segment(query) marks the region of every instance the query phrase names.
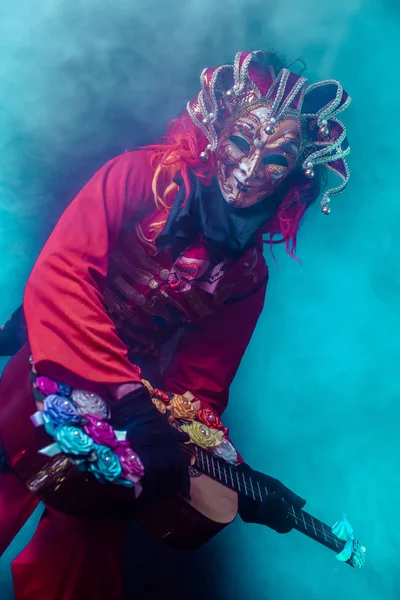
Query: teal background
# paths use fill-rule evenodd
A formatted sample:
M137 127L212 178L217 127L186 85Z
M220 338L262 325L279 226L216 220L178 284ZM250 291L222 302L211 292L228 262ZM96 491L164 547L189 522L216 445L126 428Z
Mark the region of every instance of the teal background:
M233 438L249 463L278 477L308 499L308 510L332 525L345 512L369 550L369 563L361 572L335 561L334 554L295 532L287 536L237 521L202 550L186 557L155 546L143 551L140 534L133 530L129 547L144 587L146 567L158 565L159 581L153 576L147 592L135 595L131 567L126 586L128 597L154 598L171 591L177 598L313 600L396 600L400 597L398 507L400 492L397 480L399 459L399 319L400 281L398 261L399 204L398 200L399 122L397 115L399 82L397 72L400 8L394 0L362 0L210 1L88 0L72 4L66 0L17 0L1 8L0 39L0 322L20 304L25 281L35 259L58 216L77 190L104 161L133 144L150 142L196 91L201 68L231 60L238 49L277 48L291 61L300 56L307 61L309 79L339 78L353 97L352 107L344 114L352 146L352 178L347 193L333 201L331 217L321 216L316 205L307 216L299 237L298 251L301 267L278 249L279 271L266 250L272 274L265 308L233 387L227 417ZM13 599L8 564L32 534L37 512L0 561L1 600Z

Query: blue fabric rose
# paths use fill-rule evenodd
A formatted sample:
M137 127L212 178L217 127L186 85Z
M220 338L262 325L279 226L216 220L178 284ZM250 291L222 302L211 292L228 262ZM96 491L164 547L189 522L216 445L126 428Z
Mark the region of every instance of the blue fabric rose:
M77 410L71 401L64 397L56 394L51 394L44 399L44 412L55 425L79 425L81 418Z
M121 475L122 469L118 458L112 450L105 446L94 444L94 449L97 457L97 461L89 463L88 468L100 482L104 483L109 482L114 482Z
M52 436L50 437L55 437L56 426L50 417L44 412L42 412L43 424L46 431L48 435Z
M58 391L61 396L70 396L72 392L72 387L66 384L60 383L58 385Z
M89 436L80 429L72 426L66 425L56 428L54 437L59 444L62 452L75 455L88 455L94 448L94 442Z

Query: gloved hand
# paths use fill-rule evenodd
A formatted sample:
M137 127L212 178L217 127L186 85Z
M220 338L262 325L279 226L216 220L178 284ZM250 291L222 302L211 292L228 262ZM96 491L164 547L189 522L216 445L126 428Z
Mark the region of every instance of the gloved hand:
M141 387L125 395L111 406L111 420L114 426L127 430L127 436L132 447L138 454L143 464L145 471L143 482L143 489L153 497L160 498L165 498L177 491L185 497L189 496L190 483L189 470L189 457L181 448L182 443L189 441L188 435L172 427L164 416L156 409L151 400L150 395L146 387Z
M307 502L290 490L279 481L260 472L252 469L246 464L242 464L237 468L251 475L252 472L261 485L261 480L267 488L270 495L260 503L245 496L239 495L239 514L243 521L250 523L255 523L265 525L280 533L289 533L293 528L293 523L288 516L289 507L302 508Z

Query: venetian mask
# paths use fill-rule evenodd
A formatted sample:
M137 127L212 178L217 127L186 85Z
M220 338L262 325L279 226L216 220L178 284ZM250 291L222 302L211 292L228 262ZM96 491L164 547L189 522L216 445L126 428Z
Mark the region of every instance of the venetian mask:
M296 167L300 150L301 136L300 122L294 117L290 117L279 120L274 126L272 134L270 127L270 121L271 113L269 107L259 107L241 115L222 132L216 152L217 176L222 195L227 202L238 207L249 207L270 196L282 183Z

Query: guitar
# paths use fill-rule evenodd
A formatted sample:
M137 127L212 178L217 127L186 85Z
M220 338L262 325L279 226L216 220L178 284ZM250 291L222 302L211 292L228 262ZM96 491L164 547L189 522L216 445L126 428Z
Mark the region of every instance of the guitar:
M80 471L64 453L51 456L38 451L49 444L52 440L42 427L33 427L30 418L36 409L30 381L29 347L24 347L7 365L0 383L0 439L5 454L11 467L32 493L37 494L44 503L62 512L73 515L88 518L98 516L133 518L143 525L150 533L176 547L187 550L197 548L234 520L238 511L238 494L244 495L254 500L261 501L272 494L255 472L244 472L202 447L191 444L183 446L183 450L192 455L190 471L191 478L190 499L185 499L177 494L165 500L155 500L147 496L145 492L136 499L133 489L117 485L99 483L91 473ZM296 530L337 553L337 558L356 568L362 567L366 559L366 548L355 538L350 525L345 519L332 528L303 510L292 506L288 516Z

